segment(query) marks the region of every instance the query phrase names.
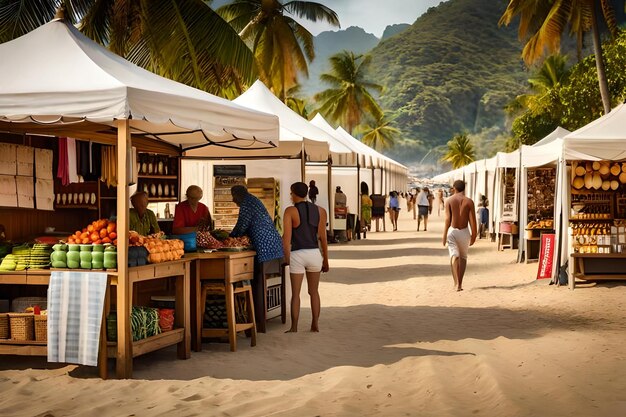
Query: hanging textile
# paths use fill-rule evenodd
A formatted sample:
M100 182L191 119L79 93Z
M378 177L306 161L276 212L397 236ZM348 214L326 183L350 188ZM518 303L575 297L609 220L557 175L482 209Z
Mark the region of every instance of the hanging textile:
M68 168L69 183L78 183L79 181L77 167L76 144L76 140L72 138L67 138L67 146Z
M69 176L68 159L67 138L63 137L59 137L58 141L59 147L59 159L58 163L57 176L61 181L62 185L65 186L70 185Z
M102 146L102 172L100 177L101 181L107 184L107 187L117 186L117 154L116 147L110 146Z

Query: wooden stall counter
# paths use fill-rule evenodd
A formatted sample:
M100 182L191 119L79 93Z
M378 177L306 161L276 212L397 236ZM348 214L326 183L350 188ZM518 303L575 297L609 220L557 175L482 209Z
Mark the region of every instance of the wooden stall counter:
M128 268L128 292L117 292L117 328L118 340L127 340L123 346L115 342L107 342L106 333L106 318L111 308L111 286L119 285L117 271L106 271L108 276L108 286L105 298L99 357L99 373L102 378L107 378L107 358L115 358L118 363L117 378L128 378L132 376L132 358L156 350L176 344L178 359L188 359L190 355L191 334L190 317L190 259L183 259L175 261ZM130 311L132 307L134 283L164 278L175 278L175 325L173 330L141 340L133 342L131 336ZM51 270L28 270L17 272L1 272L0 277L0 285L49 285ZM0 340L0 355L47 356L47 342ZM127 369L131 371L120 373L119 369ZM58 271L71 271L66 268ZM119 338L123 333L126 338Z
M224 282L227 291L232 291L232 283L247 280L252 280L254 275L254 259L256 252L250 250L234 252L226 251L220 251L209 253L193 253L185 254L185 259L194 261L191 268L192 272L192 285L191 308L194 313L192 316L192 347L194 351L202 351L202 330L204 309L201 305L201 289L203 280L219 280Z
M573 273L574 277L583 280L626 280L626 253L573 253L572 257L574 261L573 266Z

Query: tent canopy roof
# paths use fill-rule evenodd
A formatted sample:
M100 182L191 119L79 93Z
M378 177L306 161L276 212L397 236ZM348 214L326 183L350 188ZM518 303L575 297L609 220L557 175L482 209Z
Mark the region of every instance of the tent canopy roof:
M626 158L626 148L624 144L626 141L626 104L620 104L609 113L597 119L563 138L563 142L564 152L566 159L595 159L620 160Z
M534 144L531 146L535 147L542 146L550 143L557 139L562 138L571 133L570 131L559 126L552 132L545 137Z
M116 120L129 119L132 134L156 139L184 147L212 144L238 148L269 148L278 143L278 121L276 116L248 109L207 93L156 75L127 61L86 37L65 20L56 19L23 36L0 45L0 129L7 130L18 124L34 126L42 124L69 127L88 122L115 127Z

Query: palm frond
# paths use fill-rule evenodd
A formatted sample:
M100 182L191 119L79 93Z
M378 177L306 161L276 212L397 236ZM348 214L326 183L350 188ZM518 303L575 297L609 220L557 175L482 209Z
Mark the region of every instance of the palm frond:
M83 34L97 42L103 45L107 45L109 42L109 36L111 29L111 20L112 2L115 0L95 0L92 7L88 9L80 23L80 29Z
M338 16L333 10L326 6L319 3L307 1L289 1L283 5L283 8L295 16L309 20L313 22L321 21L326 22L335 27L340 27Z
M59 1L43 1L21 0L5 0L0 3L0 43L8 41L21 36L52 20L60 3Z

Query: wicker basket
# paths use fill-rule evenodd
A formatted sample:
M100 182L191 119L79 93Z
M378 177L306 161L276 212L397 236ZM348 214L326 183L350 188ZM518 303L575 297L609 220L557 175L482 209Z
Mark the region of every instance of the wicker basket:
M0 313L0 339L8 339L10 335L9 330L9 318L7 313Z
M34 324L35 340L43 342L43 341L47 341L47 315L34 315Z
M18 341L30 341L34 340L34 314L28 313L9 313L9 317L11 334L11 339Z

